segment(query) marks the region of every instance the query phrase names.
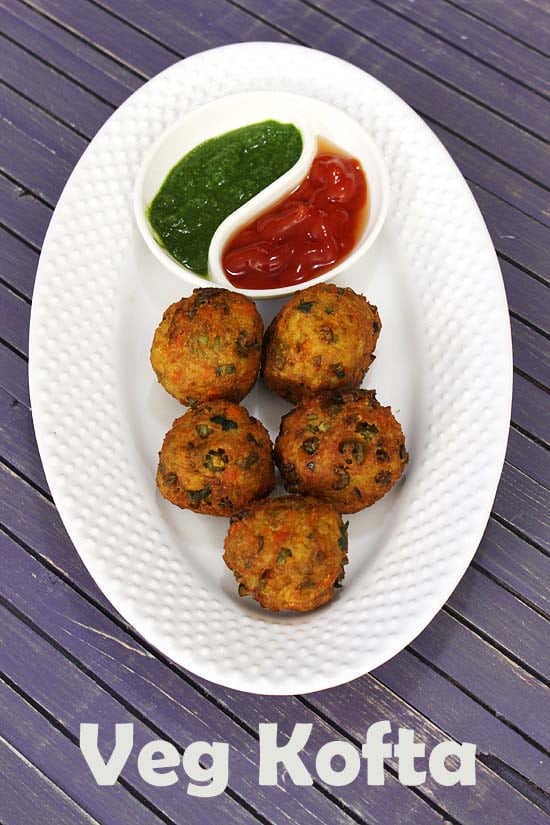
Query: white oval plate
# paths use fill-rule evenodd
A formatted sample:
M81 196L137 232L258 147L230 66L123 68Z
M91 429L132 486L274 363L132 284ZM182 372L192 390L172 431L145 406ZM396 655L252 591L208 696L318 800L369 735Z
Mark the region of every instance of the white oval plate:
M304 693L341 684L378 666L398 652L424 628L452 592L474 554L489 515L503 463L511 404L512 360L506 300L495 252L473 197L451 158L428 127L402 100L368 74L332 56L293 45L250 43L224 47L196 55L167 69L130 97L101 129L78 164L61 197L44 242L34 294L30 339L30 385L36 433L50 488L68 531L93 577L116 608L149 642L193 673L233 688L269 694ZM158 136L181 115L222 95L257 89L278 89L312 96L341 107L372 133L389 167L393 204L382 232L366 259L345 275L345 282L378 306L383 324L376 361L367 374L366 386L376 388L380 402L391 405L403 426L411 459L405 479L376 506L350 517L350 561L344 585L331 605L303 616L273 615L238 597L234 580L221 559L227 521L178 510L160 498L155 489L156 456L165 432L182 408L158 386L148 362L151 337L165 307L183 295L182 283L159 266L142 241L132 218L132 188L142 157ZM243 403L275 433L287 406L259 384ZM260 303L267 322L282 302Z

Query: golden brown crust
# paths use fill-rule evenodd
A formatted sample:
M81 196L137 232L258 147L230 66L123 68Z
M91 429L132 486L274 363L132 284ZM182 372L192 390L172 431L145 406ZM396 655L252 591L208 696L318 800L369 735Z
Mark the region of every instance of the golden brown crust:
M230 516L254 500L268 495L274 487L275 479L270 436L264 426L241 406L225 400L199 403L175 421L165 437L159 456L157 475L157 486L164 497L179 507L210 515Z
M325 391L358 387L374 357L373 353L382 326L376 307L368 303L366 299L349 288L338 287L334 284L325 283L316 285L295 294L273 319L265 334L262 358L262 374L267 385L275 392L292 403Z
M239 594L252 596L261 606L273 611L288 610L304 612L316 608L332 599L335 587L339 585L344 576L344 566L347 562L347 528L338 512L330 505L310 497L285 496L255 503L232 518L224 546L224 560L239 583Z
M373 391L359 389L325 394L304 402L283 417L279 434L275 443L275 461L281 472L286 489L290 492L316 496L322 500L331 502L341 513L353 513L373 504L389 491L400 478L408 460L403 432L389 407L380 406Z
M198 401L224 398L237 402L244 398L256 381L260 365L263 322L253 301L241 294L218 288L195 289L190 297L184 298L168 307L155 333L150 353L151 363L159 381L168 392L184 404L192 406Z

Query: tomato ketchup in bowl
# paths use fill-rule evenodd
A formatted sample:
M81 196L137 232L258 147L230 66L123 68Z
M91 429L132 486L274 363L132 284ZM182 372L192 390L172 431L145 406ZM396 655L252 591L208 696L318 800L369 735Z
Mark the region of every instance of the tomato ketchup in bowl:
M238 289L259 290L296 286L319 276L343 260L355 247L364 230L367 219L368 190L365 174L358 160L348 156L327 141L319 140L317 153L304 180L285 198L251 221L230 238L222 253L222 267L230 283Z
M301 178L277 197L262 192L227 217L215 232L210 245L208 259L208 276L215 284L241 292L255 299L282 297L309 286L337 277L362 258L378 236L387 215L389 200L389 177L383 158L374 141L360 124L342 110L316 99L283 93L264 92L281 103L283 98L290 105L286 119L292 121L293 114L299 114L304 140L313 147Z

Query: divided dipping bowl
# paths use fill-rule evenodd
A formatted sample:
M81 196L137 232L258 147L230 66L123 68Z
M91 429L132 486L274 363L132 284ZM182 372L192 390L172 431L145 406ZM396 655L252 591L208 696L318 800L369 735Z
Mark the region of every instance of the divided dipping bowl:
M210 283L236 291L255 299L278 298L334 278L359 260L373 244L383 225L389 207L389 177L382 155L368 133L353 119L336 107L310 97L282 92L261 91L227 96L199 108L175 122L153 145L141 163L134 189L134 213L139 230L149 250L164 267L193 287L204 287ZM318 276L294 285L269 289L238 289L227 279L222 264L222 256L226 245L238 230L288 196L305 178L317 151L317 138L327 140L360 162L366 177L368 194L368 213L364 228L352 251L343 259ZM218 227L211 240L208 257L208 278L198 275L178 262L156 240L147 216L148 207L173 167L189 152L204 141L241 127L268 119L294 124L302 135L302 151L298 161L284 174L228 216Z

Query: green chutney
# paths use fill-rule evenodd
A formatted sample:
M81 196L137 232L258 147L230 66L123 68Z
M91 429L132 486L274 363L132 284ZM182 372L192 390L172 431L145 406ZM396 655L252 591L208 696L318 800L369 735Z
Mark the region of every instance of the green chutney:
M148 208L148 217L157 241L179 262L197 274L206 276L209 246L214 232L224 219L292 167L300 157L302 149L302 137L296 126L271 120L261 122L236 129L201 143L182 158L171 170Z

